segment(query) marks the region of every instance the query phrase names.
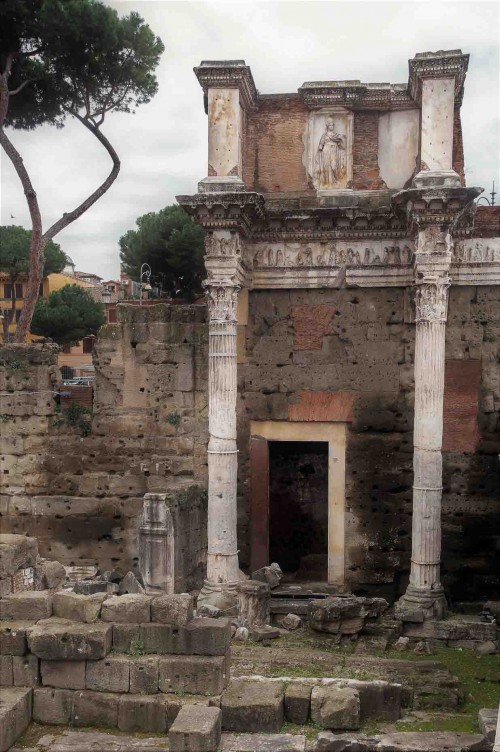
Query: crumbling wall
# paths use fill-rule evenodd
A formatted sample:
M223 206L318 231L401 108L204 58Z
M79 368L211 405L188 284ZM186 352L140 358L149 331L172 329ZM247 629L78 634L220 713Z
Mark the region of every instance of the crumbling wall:
M168 493L174 507L182 505L184 512L177 515L178 533L184 563L185 583L200 584L206 547L206 499L207 389L208 337L205 306L143 306L120 305L118 323L103 327L94 354L96 377L93 413L59 411L53 394L58 380L57 348L45 345L7 346L0 350L0 381L2 391L13 390L13 396L2 397L2 427L1 519L2 532L22 533L38 537L41 554L69 565L98 564L101 569L137 570L137 528L145 492Z
M346 578L358 593L376 592L391 598L404 592L408 578L411 543L414 369L413 365L415 329L408 303L409 290L394 289L255 291L250 294L250 313L247 331L247 362L240 366L239 426L240 476L239 543L243 565L249 563L249 495L248 440L251 420L348 420L346 467ZM449 425L467 425L468 444L458 448L445 429L443 521L443 578L455 599L490 595L492 587L498 587L499 565L497 549L500 538L500 496L498 492L498 430L500 310L499 287L451 287L447 339L447 386L445 394L445 419ZM480 373L475 392L471 392L470 365ZM456 416L456 406L466 401L467 414ZM342 398L331 400L331 393L341 393ZM470 586L464 587L463 571ZM466 378L458 377L467 368ZM325 404L330 406L326 419Z

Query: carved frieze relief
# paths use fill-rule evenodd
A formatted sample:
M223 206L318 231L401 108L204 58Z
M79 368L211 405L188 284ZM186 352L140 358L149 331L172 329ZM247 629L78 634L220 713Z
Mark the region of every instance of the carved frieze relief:
M479 239L481 240L468 239L461 241L455 241L453 252L453 262L459 264L500 262L500 238L492 238L490 239Z
M368 245L360 243L350 244L343 242L331 241L327 243L259 243L254 245L254 268L306 268L360 266L407 266L412 263L413 253L413 244L375 241Z
M214 233L207 233L205 236L205 252L208 257L240 257L242 252L240 236L236 233L233 233L227 237L223 237L219 236Z

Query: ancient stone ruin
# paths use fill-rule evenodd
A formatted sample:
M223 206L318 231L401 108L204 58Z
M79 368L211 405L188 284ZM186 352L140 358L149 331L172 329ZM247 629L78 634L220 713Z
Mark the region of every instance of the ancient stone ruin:
M399 84L334 81L304 83L295 94L260 95L245 61L204 61L194 70L204 92L209 128L208 165L196 192L177 199L206 233L206 305L118 305L117 323L102 327L93 357L96 373L92 415L69 413L58 405L57 347L48 343L0 348L1 505L0 568L0 752L16 745L32 720L51 729L52 741L29 741L35 752L138 749L153 752L333 752L491 750L494 745L497 696L479 711L468 697L481 682L493 684L488 661L499 660L499 622L500 210L475 204L482 188L466 186L460 115L469 55L455 50L418 54L409 61L409 81ZM482 676L468 685L453 660L472 656ZM469 730L441 731L440 722L475 712ZM406 729L419 721L428 731ZM110 740L107 729L124 733Z

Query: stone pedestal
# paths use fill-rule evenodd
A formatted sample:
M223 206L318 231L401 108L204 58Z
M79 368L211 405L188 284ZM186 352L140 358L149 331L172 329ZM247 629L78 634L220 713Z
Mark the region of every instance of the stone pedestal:
M139 567L147 593L174 593L174 561L174 530L171 514L166 504L166 496L162 494L149 493L144 496L143 511L139 531Z
M255 625L266 625L270 623L270 602L271 594L270 587L267 583L249 580L239 582L237 589L238 609L238 621L239 625L250 629Z

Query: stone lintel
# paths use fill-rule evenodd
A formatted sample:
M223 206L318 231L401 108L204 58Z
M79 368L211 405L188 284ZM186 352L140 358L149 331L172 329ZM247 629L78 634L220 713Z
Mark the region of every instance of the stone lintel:
M375 83L363 83L358 80L342 81L306 82L299 87L298 92L307 107L311 109L328 106L339 105L354 109L373 109L382 110L405 109L415 105L408 92L407 84Z
M204 92L205 112L208 112L208 90L212 88L226 89L231 88L239 88L240 102L245 110L256 110L258 93L253 78L250 67L246 65L245 60L229 60L227 61L203 61L193 70Z
M416 53L415 57L409 60L409 76L408 87L411 98L420 104L422 96L422 80L429 78L455 78L455 105L460 105L462 100L464 85L469 59L469 54L463 54L461 49L443 51Z

